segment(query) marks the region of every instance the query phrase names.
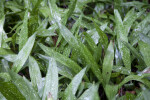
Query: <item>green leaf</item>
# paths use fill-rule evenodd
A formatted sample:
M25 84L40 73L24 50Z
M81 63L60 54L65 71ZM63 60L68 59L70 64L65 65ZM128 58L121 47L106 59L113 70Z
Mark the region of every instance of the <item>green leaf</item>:
M58 72L57 65L54 59L50 58L52 59L49 59L49 65L48 70L46 76L45 84L44 89L42 100L45 100L48 95L51 94L53 100L57 100L58 90Z
M19 5L18 5L16 1L7 1L5 5L6 8L8 8L14 12L18 12L22 10L23 8L23 6ZM26 0L26 1L27 1L28 0Z
M63 56L64 55L68 57L70 56L71 51L71 47L69 45L65 45L67 46L64 48Z
M116 100L116 95L118 91L118 85L106 85L105 90L108 100Z
M150 37L144 34L140 33L139 36L141 41L142 41L150 45Z
M74 100L74 97L81 82L86 70L86 68L83 69L73 78L71 82L66 89L64 95L64 100Z
M127 92L126 95L126 99L129 100L135 100L135 96L136 97L134 94L130 93Z
M128 92L126 92L126 94L118 98L117 100L135 100L136 95ZM142 99L138 98L140 99L138 100L144 100Z
M94 57L97 63L98 63L101 58L102 52L102 47L100 43L99 43L97 48L94 53L93 57Z
M29 84L26 80L28 79L24 80L26 79L22 79L24 78L18 75L18 74L11 71L9 71L10 76L12 80L12 81L22 94L26 99L27 100L40 100L40 99L37 93L33 88L31 85L32 84Z
M124 41L122 41L127 48L131 51L131 53L141 61L144 62L143 59L143 58L134 47L131 47L133 46L128 43Z
M113 66L114 55L114 51L113 44L111 41L108 47L104 58L102 72L103 78L104 80L103 81L104 85L108 84L110 79L111 74Z
M126 68L130 70L131 70L131 63L130 52L128 48L120 41L123 41L128 42L128 40L127 36L125 32L126 32L124 28L124 26L120 15L118 11L119 10L114 10L116 24L116 28L117 40L120 53L121 53L122 59Z
M57 20L57 24L59 27L61 34L63 37L71 46L74 45L75 47L79 45L77 45L78 43L78 41L77 40L69 30L63 25L59 22Z
M139 93L135 99L136 100L149 100L149 96L150 92L146 87L142 86L142 92Z
M40 99L49 100L69 100L83 100L87 99L96 100L102 99L115 100L121 100L138 98L140 100L149 99L148 96L149 92L142 92L145 90L149 91L150 87L150 65L149 61L150 37L150 17L148 0L0 0L0 82L6 82L11 83L26 100L42 100ZM0 99L5 99L5 95L1 94L0 90ZM79 74L82 69L86 68L83 74ZM9 86L5 94L10 92ZM142 84L145 88L137 86ZM74 78L76 74L79 78ZM53 69L52 64L56 66ZM74 84L70 82L74 80ZM33 33L36 36L32 37ZM16 98L17 99L17 94L15 94ZM0 88L3 88L2 84Z
M75 74L74 72L73 72L67 67L61 64L59 64L57 63L58 70L59 74L64 76L70 79L72 79Z
M39 44L39 45L43 51L51 57L55 58L55 60L66 66L71 69L76 73L78 73L81 69L81 68L77 63L65 56L57 52L52 49L47 47L42 44Z
M42 1L40 0L31 0L31 3L35 6L37 3L37 1Z
M4 14L0 19L0 48L3 48L10 49L5 40L7 39L7 36L3 28L4 26L5 18Z
M54 21L53 17L54 18L56 19L54 20L60 21L61 20L61 16L58 8L56 4L56 0L48 0L49 11L50 13L50 18L53 23L55 23L52 21Z
M28 58L30 54L34 44L36 34L33 34L28 40L24 46L20 51L18 54L16 59L13 65L12 70L17 73L18 73Z
M85 62L87 66L88 64L88 69L91 68L96 77L101 81L102 79L101 72L98 65L95 60L91 53L90 52L86 47L81 41L76 39L70 31L63 25L59 22L57 20L57 24L59 27L61 34L63 37L75 51L80 57L85 65Z
M19 50L21 50L26 43L28 39L28 13L29 13L27 9L24 16L24 18L23 23L21 27L21 30L19 34Z
M78 100L88 100L86 99L91 100L100 100L99 96L98 95L98 86L94 84L92 84L92 86L88 89L80 96Z
M46 6L40 8L40 12L42 13L45 18L46 18L50 15L49 8Z
M148 5L148 4L138 1L134 1L130 2L126 2L121 4L123 6L133 7L131 6L136 7L139 9L141 9L141 7L145 6L143 5Z
M43 20L37 30L37 36L42 37L55 36L57 35L54 33L56 28L58 27L55 25L53 25L47 29L46 29L48 24L48 20L46 19L44 20Z
M30 6L31 1L29 0L25 0L24 3L24 8L31 9L31 4Z
M122 66L123 65L122 62L123 64L122 60L121 55L117 47L115 45L115 62L117 66Z
M82 14L76 21L73 25L71 31L73 34L74 34L79 27L80 27L82 19Z
M123 16L124 10L124 9L121 5L122 2L123 4L123 0L114 0L114 9L117 9L119 12L121 16Z
M142 55L147 66L148 67L150 67L150 45L146 43L142 42L144 41L140 41L138 42L140 50L140 51Z
M8 73L4 72L2 73L0 73L0 79L1 77L4 81L5 79L5 82L7 82L11 80L11 79Z
M96 23L94 24L96 29L96 30L98 33L100 37L100 41L99 39L100 43L102 43L102 46L103 44L105 51L107 49L108 43L108 38L106 34L102 31Z
M69 10L68 11L64 16L63 20L64 26L66 24L68 19L73 13L75 9L77 2L77 0L71 0L72 3L69 5Z
M132 33L130 37L133 38L131 40L131 44L134 45L139 41L139 37L140 33L142 33L146 34L148 33L144 33L144 29L148 28L146 29L149 30L150 29L149 26L146 25L150 22L149 20L150 18L150 13L148 13L143 19L142 17L143 20L135 26ZM146 28L146 26L147 26L147 27Z
M0 56L5 56L6 55L13 54L13 52L12 51L8 49L0 48Z
M42 81L41 83L42 78L38 63L37 62L32 56L29 56L29 72L32 84L32 86L36 89L34 90L40 91L42 87Z
M0 20L4 15L4 1L6 0L1 0L0 5Z
M122 66L113 66L113 71L118 72L122 74L129 75L131 74L131 71Z
M135 13L135 8L132 8L126 15L123 21L123 24L125 28L125 33L127 37L128 35L128 34L130 31L130 29L134 21L143 14L145 10L143 10L137 13L136 11Z
M39 10L39 6L40 6L43 0L31 0L31 2L34 6L32 13L36 14L37 15Z
M4 0L2 0L0 3L0 49L2 46L3 35L3 31L4 17Z
M75 74L71 69L66 66L61 64L62 63L57 62L58 72L59 74L64 76L70 79L72 79ZM39 58L43 59L47 64L48 62L50 58L50 57L39 54L39 56L38 54Z
M4 59L2 59L1 62L2 62L3 68L2 67L3 71L1 72L8 72L9 68L10 69L8 61Z
M91 50L92 50L92 53L94 53L97 48L97 47L93 40L88 33L84 32L82 33L84 34L86 41L87 41L89 45Z
M8 54L3 56L7 61L14 62L16 61L17 55L15 54Z
M102 47L100 43L97 45L99 46L97 46L89 34L85 32L82 33L85 35L85 39L89 45L89 50L90 48L92 55L93 53L93 56L97 63L100 59L101 57L101 55Z
M0 82L0 91L7 100L26 100L24 96L23 96L14 84L10 82Z
M142 79L147 76L144 76L147 74L143 74L141 75L130 75L125 78L118 86L119 88L123 87L121 86L128 82L132 80L138 81L143 83L144 84L148 87L150 88L150 82L146 79ZM148 76L149 76L149 75L148 74Z

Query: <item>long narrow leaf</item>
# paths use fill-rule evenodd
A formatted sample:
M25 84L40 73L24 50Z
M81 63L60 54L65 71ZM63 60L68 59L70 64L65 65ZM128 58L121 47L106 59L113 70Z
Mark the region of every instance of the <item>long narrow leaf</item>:
M0 48L0 56L5 56L6 55L13 54L13 52L12 51L8 49Z
M105 85L109 83L110 78L112 70L113 65L114 55L113 43L111 41L107 49L106 54L104 58L103 66L102 71L103 78L104 80L103 81Z
M143 57L139 54L137 50L128 43L124 41L122 41L127 48L128 46L128 50L129 48L130 50L134 56L135 56L140 60L143 62Z
M77 2L77 0L73 0L71 5L69 7L69 12L68 10L67 14L64 15L64 17L63 21L64 25L65 25L68 19L72 14L75 9Z
M73 49L74 47L74 51L75 50L78 55L79 53L79 55L82 60L84 64L85 62L87 66L88 65L89 68L91 68L96 77L101 81L102 79L101 72L98 65L94 59L94 58L90 52L86 47L81 41L76 39L70 31L63 25L59 22L57 20L57 24L59 27L61 34L65 40L69 43L69 46L70 44Z
M131 61L130 58L131 60L130 56L130 52L129 49L120 41L122 40L126 42L128 42L128 39L126 33L125 35L125 31L121 17L118 11L119 10L114 10L115 18L116 22L116 26L117 38L119 50L121 54L123 62L124 62L125 67L129 69L130 71L131 69Z
M41 83L42 78L38 63L37 62L34 58L30 56L29 59L29 71L32 84L33 87L38 91L40 91L42 87L42 81Z
M131 75L125 78L118 86L119 88L123 87L121 86L128 82L132 80L133 80L141 82L150 88L150 82L146 79L142 79L146 76L144 74L142 75Z
M19 50L21 50L26 43L28 39L28 10L26 10L24 17L24 19L21 30L19 34Z
M47 98L48 100L48 95L50 94L51 95L53 100L57 100L58 90L58 72L57 65L54 59L51 58L49 61L49 65L46 77L44 90L43 95L43 96L42 100L45 100Z
M90 88L85 91L79 98L78 100L88 100L86 99L91 100L100 100L100 98L98 96L98 86L94 84L90 87Z
M36 35L34 33L28 40L17 56L17 57L13 65L12 70L17 73L18 73L28 58L31 52L32 48L34 44L35 38Z
M47 47L42 44L39 44L39 45L43 51L51 57L55 58L55 60L65 65L71 69L75 72L78 73L81 69L81 67L76 63L67 57L57 52L52 49Z
M2 14L0 18L0 48L3 48L10 49L5 40L7 39L7 36L3 28L4 26L5 18L4 14L3 14L0 12ZM1 5L0 4L0 6L1 6ZM3 8L3 5L2 6Z
M144 34L140 33L139 36L141 41L142 41L150 45L150 37Z
M20 76L18 74L11 71L9 71L9 73L11 77L12 81L16 86L22 94L24 96L26 96L24 97L28 100L40 100L40 99L37 93L32 87L30 84L29 84Z
M72 70L69 70L71 69L66 66L62 64L57 61L58 72L59 74L64 76L70 79L72 79L75 74ZM38 54L39 58L43 59L47 64L48 62L50 58L50 57L39 54L39 56Z
M128 34L133 23L138 17L142 15L145 10L143 10L137 13L137 11L136 13L134 8L132 8L126 15L123 21L123 24L125 28L125 33L127 37L128 35Z
M138 42L140 50L140 51L142 55L147 66L148 67L150 67L150 45L146 43L142 42L144 41L140 41Z
M108 100L116 100L116 96L118 91L118 85L109 85L107 84L105 88L105 90Z
M56 4L56 0L48 0L49 9L50 15L51 13L50 17L53 23L54 23L54 19L52 18L54 18L59 21L61 20L61 16L59 12L59 10Z
M3 30L4 18L4 0L1 0L0 5L0 49L2 46L2 39L3 39L2 37L3 33L2 35Z
M0 82L0 92L4 95L7 100L27 100L25 98L20 92L14 84L10 82Z
M106 34L102 31L96 23L95 22L95 26L96 30L98 33L100 37L100 44L101 42L103 46L106 51L108 44L108 38Z
M86 70L86 68L85 68L79 72L73 79L67 88L66 88L64 96L64 100L72 100L73 98L71 97L74 97L81 82Z

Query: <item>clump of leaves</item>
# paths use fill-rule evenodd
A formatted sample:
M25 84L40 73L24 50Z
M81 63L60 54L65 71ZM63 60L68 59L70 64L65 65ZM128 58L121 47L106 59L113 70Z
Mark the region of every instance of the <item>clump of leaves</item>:
M1 0L0 3L0 99L3 100L62 100L104 100L108 99L109 100L148 100L150 87L150 61L150 27L149 22L150 17L148 0L130 1L132 0L63 0Z

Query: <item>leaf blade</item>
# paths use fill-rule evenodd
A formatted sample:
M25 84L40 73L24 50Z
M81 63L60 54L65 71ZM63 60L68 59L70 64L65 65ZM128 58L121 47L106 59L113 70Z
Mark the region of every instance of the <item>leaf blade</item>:
M81 70L72 80L68 87L66 88L64 96L64 100L72 100L72 97L75 96L75 95L80 84L85 73L86 69L87 68L85 68Z
M111 41L108 47L104 58L102 71L103 79L106 79L104 81L104 85L108 84L110 79L111 74L113 65L114 55L113 43Z
M17 73L18 73L28 58L29 54L30 55L32 48L34 44L36 35L34 33L28 40L25 45L18 54L16 59L13 65L13 66L12 70Z
M23 22L21 30L19 34L19 50L21 50L26 43L28 39L28 10L26 10L25 13Z
M42 87L42 81L41 83L42 78L38 63L37 62L32 56L29 56L29 72L32 84L33 87L38 91L40 91Z
M58 72L57 65L54 59L51 58L49 61L49 65L46 77L44 90L42 100L45 100L48 95L51 94L51 95L53 99L53 100L57 100L58 88Z

